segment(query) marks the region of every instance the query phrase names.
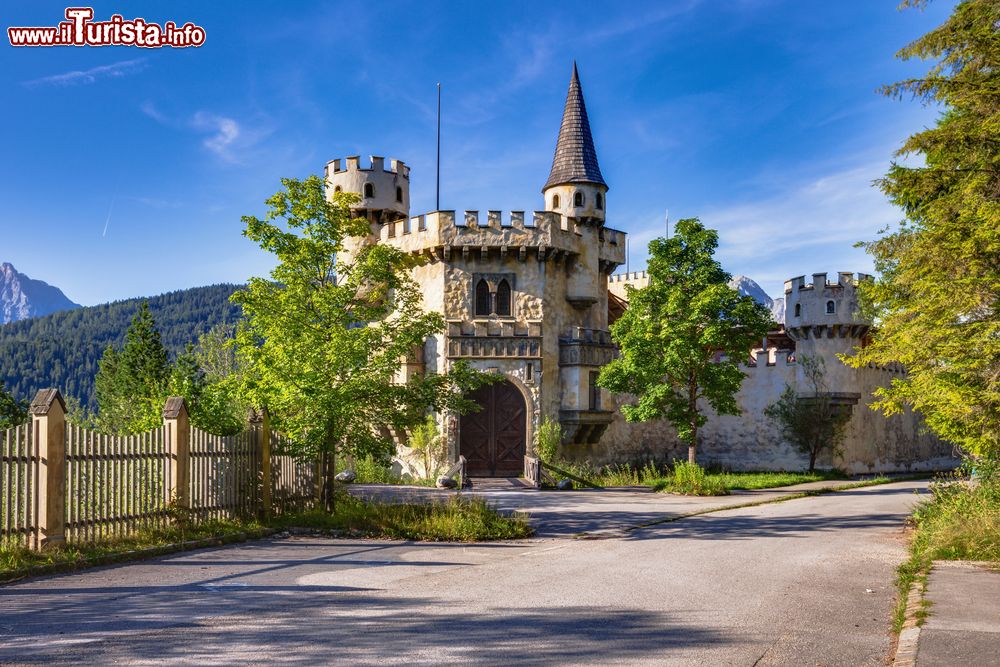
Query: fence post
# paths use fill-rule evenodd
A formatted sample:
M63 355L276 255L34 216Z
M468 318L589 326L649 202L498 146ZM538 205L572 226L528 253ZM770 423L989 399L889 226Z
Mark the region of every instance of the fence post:
M179 508L190 509L190 487L189 482L190 460L190 429L188 413L184 399L180 397L168 397L163 412L163 420L166 432L167 448L171 463L166 495L173 500Z
M266 408L261 408L260 410L251 412L251 423L257 426L256 433L258 440L258 450L260 458L261 490L261 504L260 513L263 519L269 519L273 509L272 504L273 486L271 454L271 431L269 414Z
M38 510L38 533L40 546L45 548L65 543L66 487L66 448L65 403L57 389L45 389L37 392L30 405L38 462L37 506Z

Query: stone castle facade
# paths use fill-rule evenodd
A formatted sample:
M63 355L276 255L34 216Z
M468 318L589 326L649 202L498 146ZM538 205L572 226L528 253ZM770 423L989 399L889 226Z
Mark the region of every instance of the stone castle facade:
M686 455L672 428L665 422L626 424L616 408L626 399L596 387L597 372L618 352L609 335L609 325L627 306L625 284L641 287L646 274L614 274L625 261L625 233L606 225L608 187L601 174L578 74L574 65L551 171L543 188L544 208L534 211L435 211L412 217L409 210L409 169L402 161L373 157L366 166L356 156L329 162L325 174L328 192L355 192L362 198L353 211L371 222L369 237L352 239L345 252L351 254L364 244L385 243L427 260L412 271L422 290L426 309L444 314L447 331L432 338L406 363L400 374L445 372L458 359L482 370L501 373L506 381L481 389L472 397L484 408L476 414L438 416L452 459L465 455L470 475L504 476L519 475L539 424L547 417L562 424L565 454L597 462L668 460ZM842 273L831 283L824 273L785 282L787 323L749 354L748 375L739 394L742 416L713 416L702 432L698 458L734 469L803 469L806 457L784 442L762 410L776 399L786 385L803 386L795 354L819 355L825 360L830 390L854 411L842 455L822 463L855 472L937 469L954 464L953 451L922 431L914 414L885 418L864 406L872 391L901 371L893 369L849 369L836 358L863 341L869 326L858 319L855 286L865 276ZM399 465L410 466L401 436Z

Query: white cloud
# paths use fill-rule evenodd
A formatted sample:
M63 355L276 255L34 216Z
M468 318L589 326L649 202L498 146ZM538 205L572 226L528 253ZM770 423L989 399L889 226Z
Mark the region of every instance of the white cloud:
M113 78L119 78L143 71L147 66L147 58L138 58L132 60L122 61L108 65L99 66L85 70L76 70L23 82L26 87L35 87L47 85L64 86L93 84L102 79Z
M203 140L203 145L222 159L228 162L238 162L231 150L232 146L241 135L240 125L234 120L230 118L209 113L200 110L194 116L192 125L196 130L211 132L211 136Z
M872 181L885 174L889 160L875 160L869 157L813 177L789 182L787 186L765 197L718 205L701 212L699 219L708 227L718 230L721 242L716 256L730 273L748 275L762 285L772 297L781 296L784 279L814 272L856 271L871 272L871 259L855 243L875 238L880 230L896 223L902 218L902 213L888 202ZM648 241L664 233L663 218L661 212L658 217L647 216L648 221L630 236L631 270L644 269Z

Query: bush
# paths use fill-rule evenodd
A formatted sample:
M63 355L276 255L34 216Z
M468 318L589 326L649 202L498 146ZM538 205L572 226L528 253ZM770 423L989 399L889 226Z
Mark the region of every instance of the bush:
M428 415L424 423L416 427L409 439L409 445L421 458L423 465L425 479L432 481L446 462L447 454L446 442L441 436L434 415Z
M688 495L728 495L728 490L723 482L718 476L708 475L702 467L695 463L690 463L686 461L675 460L671 475L667 477L657 484L656 490L660 490Z
M390 461L380 457L377 457L369 453L363 457L355 460L356 483L374 483L385 484L398 483L399 479L393 473Z
M543 461L554 465L558 461L562 437L562 432L561 425L556 421L550 420L547 416L542 422L538 429L536 437L536 452L539 458Z

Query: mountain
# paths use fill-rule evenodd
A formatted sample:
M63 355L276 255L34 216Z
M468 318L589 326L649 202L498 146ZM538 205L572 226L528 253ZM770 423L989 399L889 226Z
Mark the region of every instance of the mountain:
M765 306L771 311L772 317L777 323L784 324L784 311L785 303L784 298L773 299L753 280L747 276L737 275L732 278L728 284L732 288L736 290L742 295L751 297L759 303Z
M0 325L0 379L17 398L30 399L39 388L57 387L64 396L74 398L87 408L94 408L94 379L103 350L110 344L120 345L131 321L143 299L137 298L91 307L82 307L16 322ZM240 316L240 308L229 302L229 297L239 286L227 283L172 292L147 299L165 346L172 355L182 352L188 342L197 342L198 337L219 323L235 323Z
M0 324L22 320L51 313L79 308L79 304L70 301L61 290L42 281L32 279L16 270L12 263L0 263Z

